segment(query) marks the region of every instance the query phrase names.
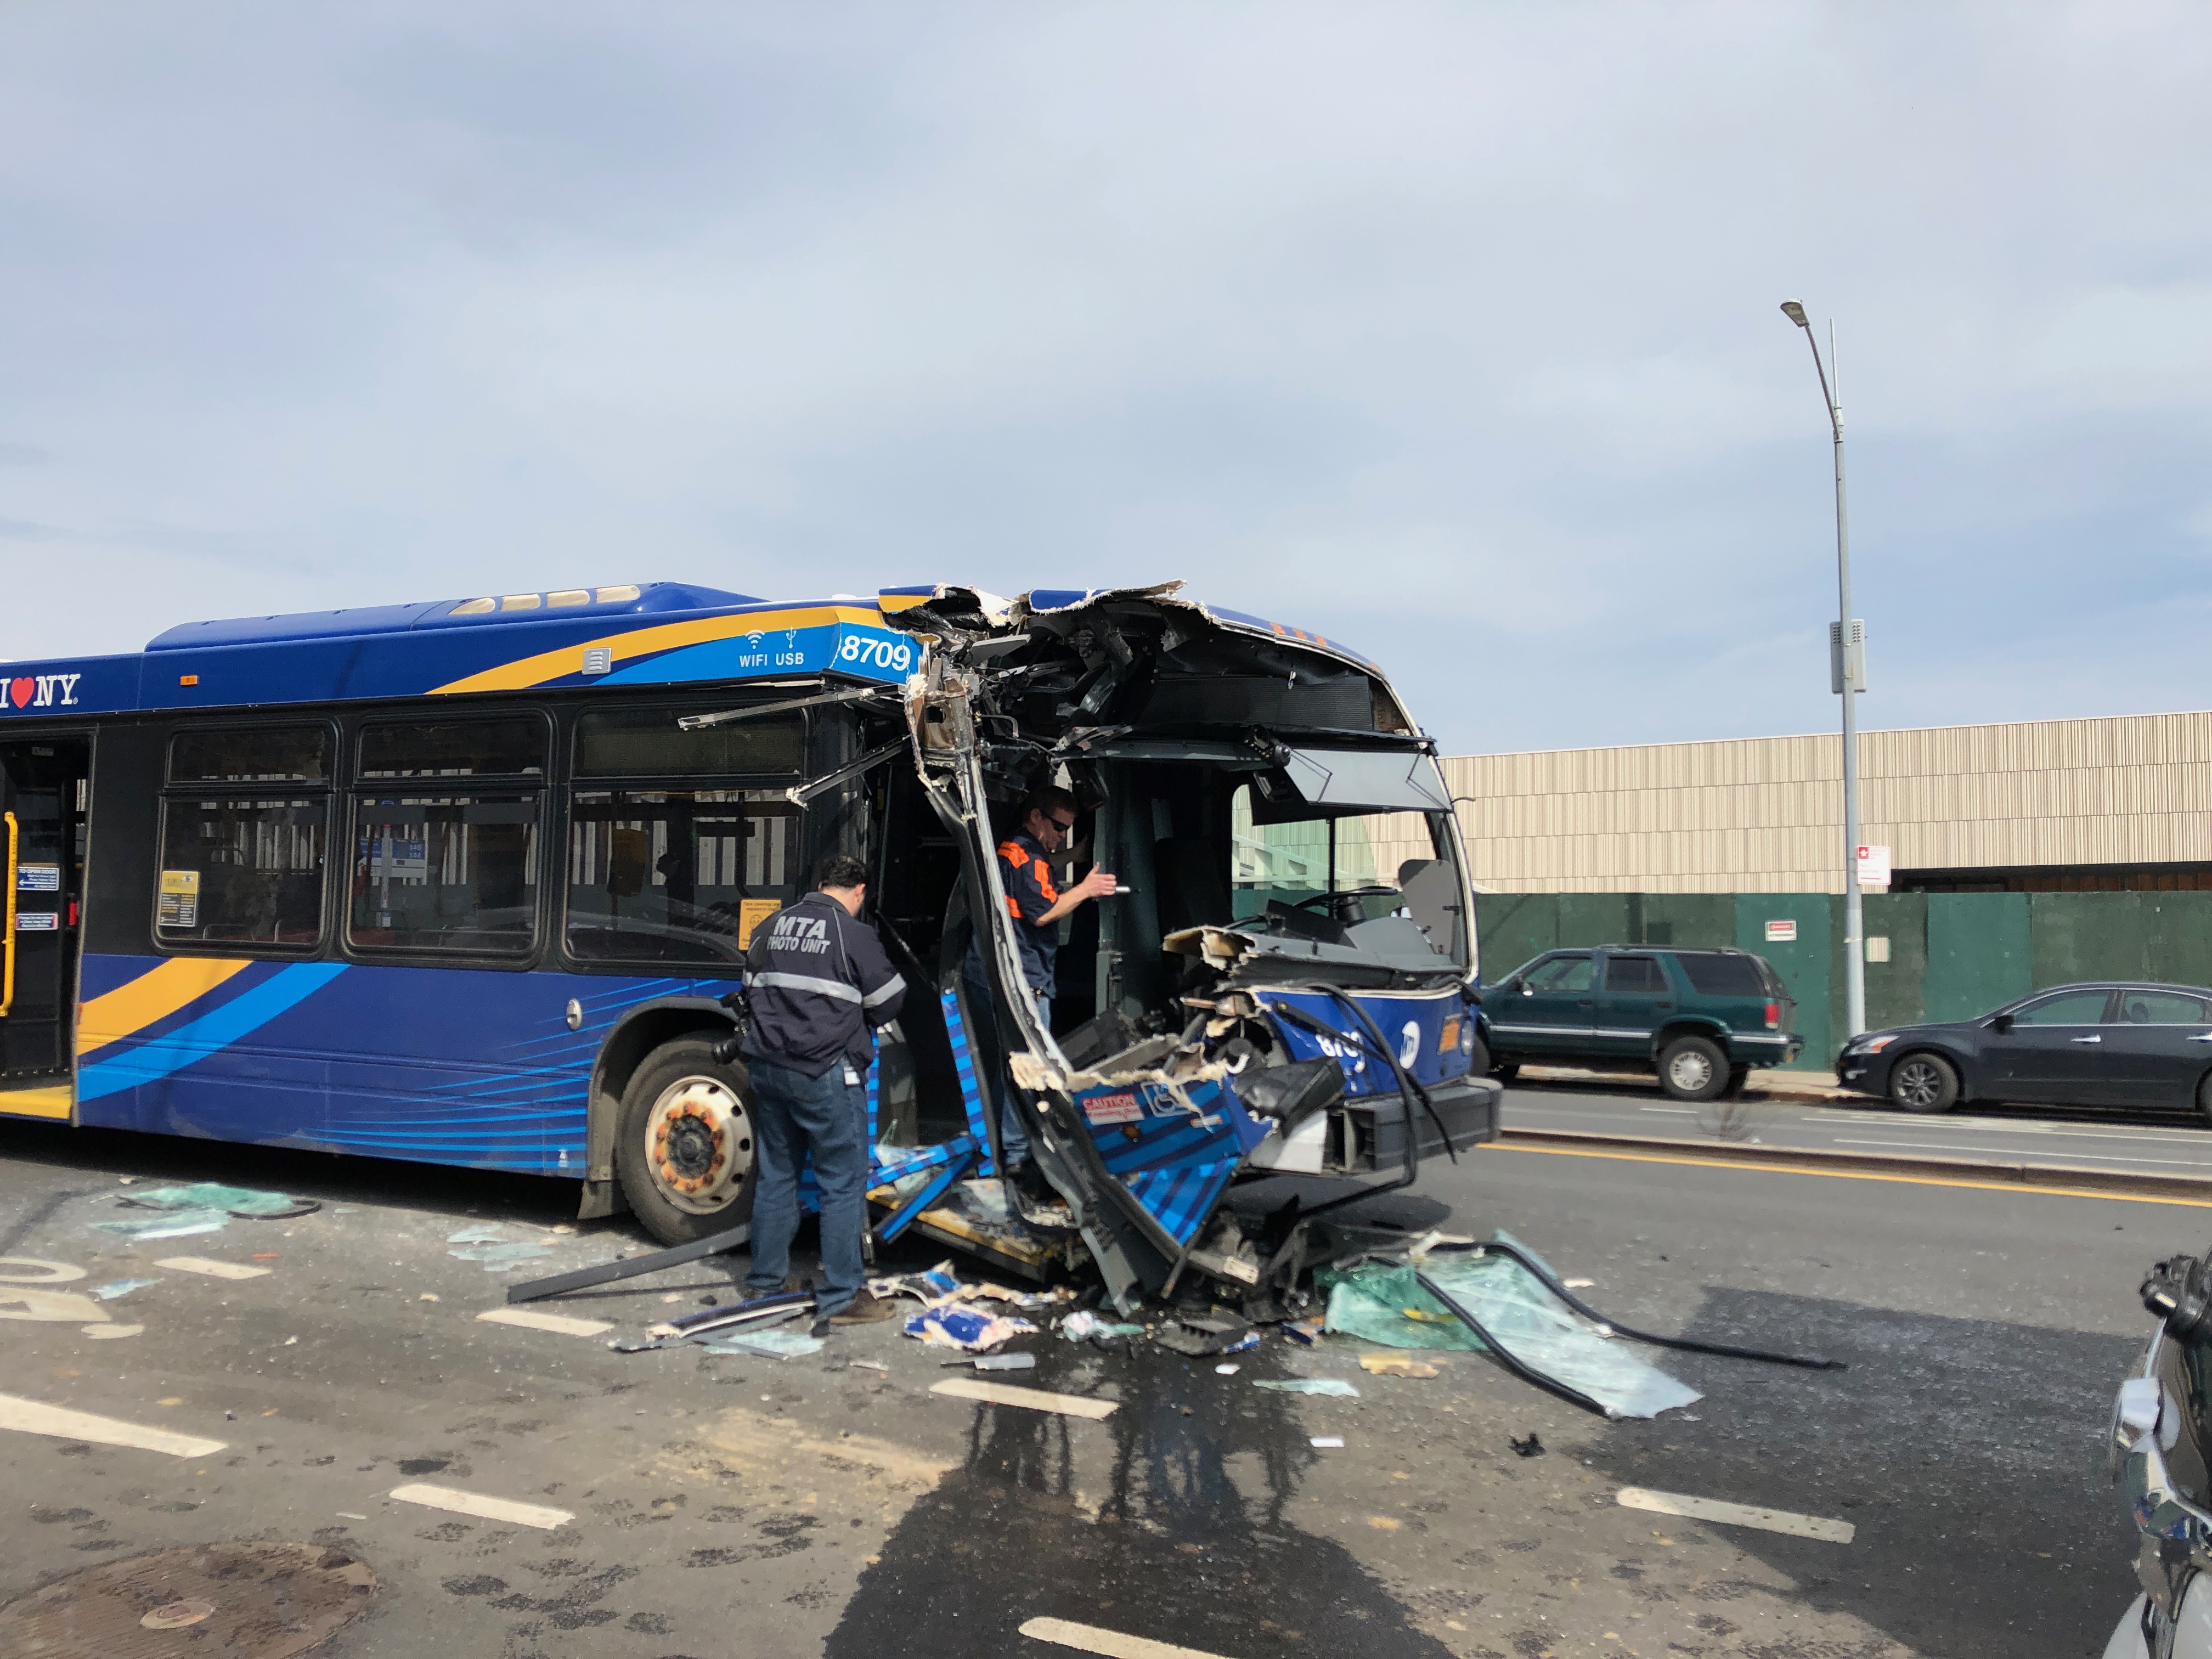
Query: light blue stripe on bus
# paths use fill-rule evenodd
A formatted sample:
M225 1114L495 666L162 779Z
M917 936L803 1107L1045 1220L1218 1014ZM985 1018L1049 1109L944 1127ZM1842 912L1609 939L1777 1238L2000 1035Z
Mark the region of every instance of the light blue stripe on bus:
M296 963L205 1015L156 1039L81 1069L76 1091L80 1103L98 1098L164 1078L191 1065L285 1012L343 972L346 963Z

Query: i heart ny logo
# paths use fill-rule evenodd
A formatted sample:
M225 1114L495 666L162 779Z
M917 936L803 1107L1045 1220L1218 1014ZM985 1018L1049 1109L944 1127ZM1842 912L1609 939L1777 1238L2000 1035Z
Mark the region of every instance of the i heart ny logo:
M21 708L27 705L34 694L35 682L28 678L17 678L11 681L9 687L9 696L15 707Z

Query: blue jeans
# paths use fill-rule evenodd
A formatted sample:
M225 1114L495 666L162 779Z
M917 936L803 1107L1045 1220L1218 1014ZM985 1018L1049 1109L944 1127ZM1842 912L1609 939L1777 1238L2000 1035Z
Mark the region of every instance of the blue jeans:
M789 1274L789 1249L799 1221L798 1183L800 1167L810 1150L820 1196L820 1240L823 1280L817 1297L817 1316L836 1313L852 1303L865 1283L862 1240L866 1224L865 1192L867 1162L865 1086L846 1085L842 1058L815 1079L757 1056L748 1060L756 1100L755 1142L757 1164L747 1288L759 1295L781 1291Z

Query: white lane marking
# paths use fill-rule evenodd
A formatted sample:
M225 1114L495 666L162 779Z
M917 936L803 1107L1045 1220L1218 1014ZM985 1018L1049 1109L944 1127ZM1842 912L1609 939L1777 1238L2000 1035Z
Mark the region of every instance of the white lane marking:
M453 1488L424 1484L410 1484L394 1489L386 1495L392 1499L475 1516L550 1530L569 1523L574 1517L571 1511L479 1495Z
M1018 1627L1020 1635L1111 1659L1218 1659L1216 1656L1197 1650L1052 1618L1034 1618Z
M187 1436L14 1396L0 1395L0 1428L75 1440L161 1452L181 1457L208 1456L224 1449L226 1443Z
M228 1279L245 1279L268 1274L271 1269L196 1257L182 1256L159 1260L154 1264L156 1267Z
M1641 1106L1638 1109L1640 1112L1682 1115L1695 1115L1698 1109L1650 1106Z
M1103 1419L1115 1411L1117 1402L1048 1392L1045 1390L965 1379L951 1379L933 1385L930 1392L950 1396L1095 1419Z
M478 1321L576 1336L591 1336L612 1329L612 1324L519 1308L500 1307L478 1313Z
M1848 1543L1855 1537L1855 1527L1849 1522L1696 1497L1626 1486L1614 1494L1620 1506L1677 1516L1747 1527L1820 1540Z
M1954 1144L1847 1139L1838 1137L1835 1145L1896 1148L1909 1148L1925 1151L1955 1151L1978 1153L1984 1156L2011 1150ZM2092 1159L2093 1164L2124 1163L2159 1164L2185 1168L2202 1168L2200 1161L2175 1158L2132 1158L2118 1155L2097 1153ZM2063 1170L2067 1165L2030 1165Z
M111 1318L104 1308L91 1297L77 1292L51 1291L27 1286L0 1290L0 1320L99 1324Z
M0 1256L0 1282L45 1285L70 1282L87 1277L87 1269L70 1264L27 1257ZM41 1269L39 1273L28 1273L18 1270L26 1267Z

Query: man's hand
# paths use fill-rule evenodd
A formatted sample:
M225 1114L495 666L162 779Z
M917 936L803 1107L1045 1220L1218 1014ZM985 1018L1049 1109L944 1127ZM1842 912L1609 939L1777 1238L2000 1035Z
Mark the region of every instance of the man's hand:
M1089 900L1112 895L1117 889L1116 878L1109 872L1095 868L1089 875L1072 887L1063 890L1058 900L1038 921L1038 925L1059 921Z

